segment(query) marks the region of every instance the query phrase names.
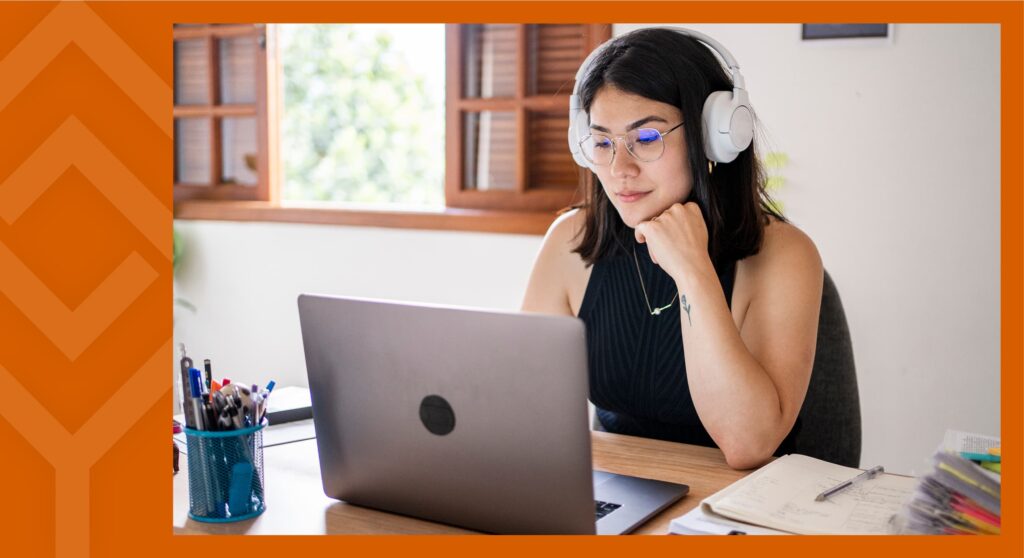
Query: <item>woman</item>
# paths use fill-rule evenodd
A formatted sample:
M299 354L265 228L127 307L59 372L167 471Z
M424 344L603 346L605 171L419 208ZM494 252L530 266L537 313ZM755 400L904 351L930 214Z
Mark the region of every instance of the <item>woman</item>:
M733 91L733 82L706 45L681 32L663 29L643 29L616 38L594 55L578 80L579 97L590 127L577 141L595 178L582 206L559 217L548 231L532 272L523 304L523 311L579 316L586 323L591 397L603 428L612 432L719 447L731 468L744 469L759 466L773 455L790 451L799 429L797 419L807 388L813 363L823 276L821 261L812 240L769 207L763 177L752 143L728 163L712 164L704 146L702 114L705 99L715 91ZM735 86L743 86L737 69Z

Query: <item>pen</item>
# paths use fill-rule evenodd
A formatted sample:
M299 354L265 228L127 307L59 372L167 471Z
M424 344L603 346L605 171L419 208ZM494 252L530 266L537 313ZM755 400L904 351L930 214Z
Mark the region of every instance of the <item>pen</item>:
M217 415L215 414L214 407L210 399L205 396L202 400L202 407L203 407L207 430L213 431L218 429L217 426Z
M211 363L210 359L204 359L205 383L207 391L209 391L211 387L212 377L212 370Z
M259 417L260 396L258 392L253 392L252 397L251 421L252 425L257 426Z
M820 493L815 499L815 501L823 501L835 494L853 485L862 481L872 479L884 472L883 466L877 466L863 472L855 477L837 485Z

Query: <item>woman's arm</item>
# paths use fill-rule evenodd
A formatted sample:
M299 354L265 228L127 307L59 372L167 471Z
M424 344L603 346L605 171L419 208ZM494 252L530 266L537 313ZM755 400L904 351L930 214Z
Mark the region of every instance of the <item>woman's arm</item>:
M793 226L777 223L767 227L761 252L743 261L751 290L750 305L738 330L707 252L706 227L696 204L675 205L655 220L637 225L637 237L649 243L652 256L674 278L679 289L681 328L689 387L698 416L733 468L744 469L764 464L792 428L803 402L813 363L823 276L819 254L809 238Z

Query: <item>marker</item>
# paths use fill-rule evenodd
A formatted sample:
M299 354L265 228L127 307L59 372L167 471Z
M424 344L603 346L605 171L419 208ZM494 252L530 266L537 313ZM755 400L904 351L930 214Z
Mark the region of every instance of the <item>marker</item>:
M202 374L198 369L190 368L190 389L192 393L192 397L190 398L191 410L196 429L205 431L206 413L202 403Z
M999 463L1001 460L1001 456L988 453L960 452L960 456L968 460L980 462L988 462Z
M267 384L266 390L268 393L272 392L275 386L276 386L276 382L272 380Z

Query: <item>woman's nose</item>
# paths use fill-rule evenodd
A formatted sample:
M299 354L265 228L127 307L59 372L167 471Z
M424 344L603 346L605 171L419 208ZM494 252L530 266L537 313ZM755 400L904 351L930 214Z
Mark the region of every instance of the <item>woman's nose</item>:
M616 147L614 156L610 166L612 176L616 178L626 178L636 176L639 170L639 166L633 156L628 152L624 138L616 138Z

